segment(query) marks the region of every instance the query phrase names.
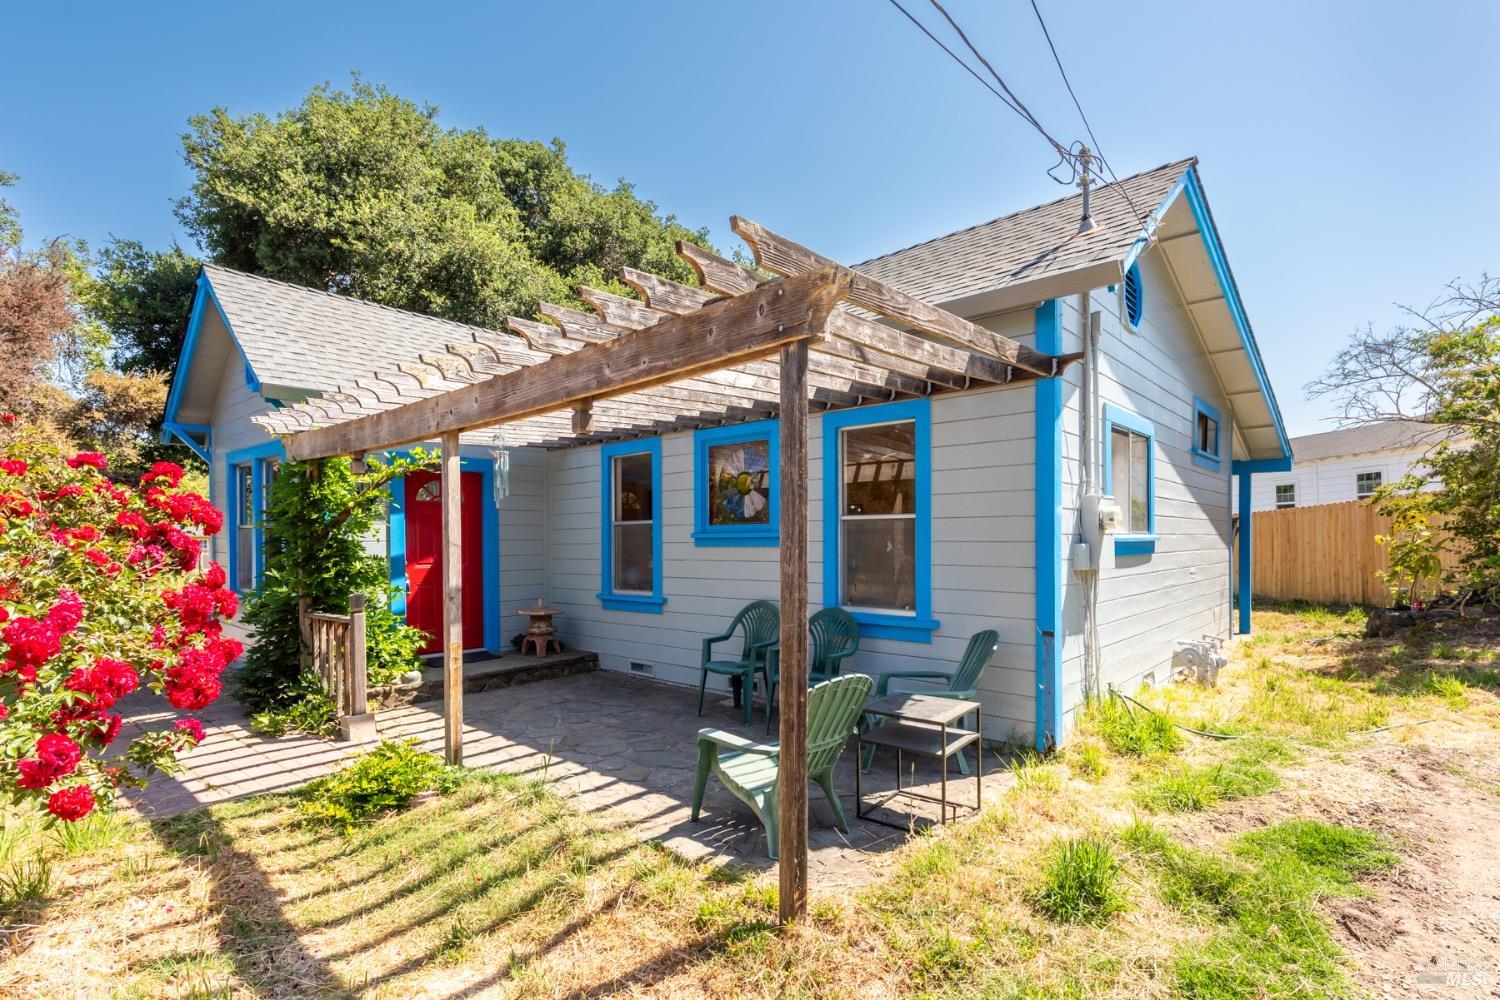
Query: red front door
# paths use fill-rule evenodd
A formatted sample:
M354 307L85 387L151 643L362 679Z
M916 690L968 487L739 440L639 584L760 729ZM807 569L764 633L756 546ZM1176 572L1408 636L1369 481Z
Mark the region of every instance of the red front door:
M411 472L405 478L405 509L407 596L407 623L426 632L431 636L422 653L440 652L443 620L443 583L441 477L431 472ZM465 649L484 646L482 543L482 479L478 473L461 473L462 569L462 598L463 644Z

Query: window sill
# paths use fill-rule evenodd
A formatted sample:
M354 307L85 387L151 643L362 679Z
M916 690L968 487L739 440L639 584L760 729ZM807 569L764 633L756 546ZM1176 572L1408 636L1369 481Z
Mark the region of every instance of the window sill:
M851 616L859 623L861 638L879 638L930 644L933 631L939 628L941 623L935 619L912 616L862 611L850 611Z
M1220 458L1212 454L1194 449L1192 453L1192 459L1195 464L1213 471L1220 471L1222 467L1222 463Z
M769 528L756 530L730 531L701 530L692 532L695 547L778 547L780 542L779 529Z
M661 614L667 599L662 596L626 594L600 593L596 595L605 609Z
M1154 554L1157 542L1161 536L1154 534L1133 534L1114 537L1115 556L1130 555L1149 555Z

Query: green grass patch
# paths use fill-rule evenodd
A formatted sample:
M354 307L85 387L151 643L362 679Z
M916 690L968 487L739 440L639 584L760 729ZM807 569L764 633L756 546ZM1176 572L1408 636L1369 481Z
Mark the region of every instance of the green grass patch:
M1097 736L1113 752L1120 755L1141 756L1174 752L1182 746L1182 737L1165 713L1150 712L1133 706L1118 697L1107 697L1092 702L1085 708L1083 724L1084 730Z
M1087 836L1055 844L1043 873L1043 880L1034 897L1034 904L1039 912L1059 923L1101 923L1114 913L1125 908L1125 902L1117 886L1120 867L1110 843L1100 836Z
M302 790L304 815L315 821L342 827L347 831L375 816L408 807L416 795L434 789L452 790L458 774L447 767L436 757L419 749L414 741L387 741L355 758L338 772L310 783Z
M1295 820L1239 836L1227 856L1180 846L1158 829L1142 822L1131 825L1120 835L1154 879L1164 902L1214 929L1205 942L1183 947L1174 957L1174 975L1180 995L1207 1000L1257 1000L1264 997L1341 997L1355 995L1344 961L1320 907L1329 898L1358 894L1358 879L1395 864L1395 858L1373 833L1309 820Z
M1203 765L1192 765L1174 762L1166 765L1153 776L1145 778L1134 796L1138 804L1152 812L1187 812L1207 809L1220 802L1264 794L1279 786L1281 780L1269 763L1288 759L1289 753L1283 745L1269 741L1246 740L1236 744L1226 759Z

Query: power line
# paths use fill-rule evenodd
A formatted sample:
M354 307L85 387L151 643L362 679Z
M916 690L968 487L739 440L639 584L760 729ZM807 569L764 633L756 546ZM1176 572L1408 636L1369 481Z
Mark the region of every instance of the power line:
M1029 0L1069 95L1073 102L1088 135L1094 146L1093 150L1110 175L1111 181L1121 192L1141 228L1145 229L1145 221L1126 188L1119 180L1112 166L1104 154L1071 83L1038 5L1037 0Z

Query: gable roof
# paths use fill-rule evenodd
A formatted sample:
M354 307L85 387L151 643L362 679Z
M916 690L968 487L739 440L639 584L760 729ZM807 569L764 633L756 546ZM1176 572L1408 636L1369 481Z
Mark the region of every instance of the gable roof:
M424 353L441 352L447 343L470 338L475 327L377 304L359 299L207 264L202 271L239 347L267 395L274 397L282 389L300 390L300 394L331 391L336 385L369 375L374 370L411 362Z
M1370 424L1301 436L1292 439L1292 444L1297 460L1301 462L1395 450L1427 450L1448 435L1443 428L1418 421L1390 420Z
M1093 231L1081 235L1076 232L1082 213L1082 194L1073 195L985 222L855 265L855 269L935 304L957 304L985 293L1121 261L1142 236L1147 219L1198 160L1189 157L1096 189L1091 196L1091 214L1097 225Z

